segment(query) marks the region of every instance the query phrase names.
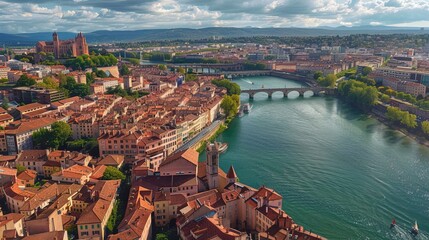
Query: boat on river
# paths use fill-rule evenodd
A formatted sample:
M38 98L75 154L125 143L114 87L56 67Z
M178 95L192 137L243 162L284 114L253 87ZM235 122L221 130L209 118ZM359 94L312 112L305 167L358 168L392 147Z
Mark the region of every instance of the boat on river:
M410 231L411 231L411 235L412 234L415 236L419 234L419 231L417 221L415 221L415 223L413 227L412 227Z
M228 148L228 144L226 143L222 143L219 149L219 150L220 153L224 153L227 149Z
M250 113L250 112L252 108L254 106L249 103L247 103L243 105L243 112L247 114Z
M397 220L393 219L391 225L390 224L390 229L394 228L395 226L396 228L396 221Z

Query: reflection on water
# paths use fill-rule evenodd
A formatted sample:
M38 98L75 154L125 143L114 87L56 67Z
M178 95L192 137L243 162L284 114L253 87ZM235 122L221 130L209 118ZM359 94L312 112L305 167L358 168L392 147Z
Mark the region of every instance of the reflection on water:
M419 223L421 234L415 239L427 239L429 224L429 150L398 131L392 130L375 120L350 107L345 103L330 97L284 98L276 93L270 101L265 94L257 94L252 102L254 106L250 114L234 120L226 131L218 139L229 143L228 151L221 156L221 166L225 171L233 164L241 181L255 187L266 185L273 188L284 196L284 209L300 224L311 230L331 239L412 239L408 231L416 219ZM267 88L301 85L290 81L268 77L246 78L255 85L263 85ZM392 218L397 218L398 229L389 229ZM235 81L245 88L253 85L239 79ZM242 101L250 101L243 93Z

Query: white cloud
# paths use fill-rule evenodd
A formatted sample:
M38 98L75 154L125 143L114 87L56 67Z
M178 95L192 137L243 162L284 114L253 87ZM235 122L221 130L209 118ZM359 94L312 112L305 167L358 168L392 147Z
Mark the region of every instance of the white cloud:
M371 25L429 26L429 0L285 0L242 0L238 1L224 0L113 0L106 1L93 0L0 0L0 8L4 10L0 16L0 24L3 32L26 32L59 30L64 31L92 31L106 29L111 30L152 28L197 27L227 26L240 27L252 26L257 27L299 27Z

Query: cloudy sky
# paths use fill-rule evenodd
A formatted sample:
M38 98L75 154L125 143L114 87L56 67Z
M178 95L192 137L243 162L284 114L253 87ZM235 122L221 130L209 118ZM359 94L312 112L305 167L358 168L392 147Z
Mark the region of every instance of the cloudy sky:
M185 27L194 28L227 26L240 27L302 27L335 26L383 25L429 27L429 0L0 0L0 32L5 33L53 31L91 32L97 30L128 30L158 28L172 28Z

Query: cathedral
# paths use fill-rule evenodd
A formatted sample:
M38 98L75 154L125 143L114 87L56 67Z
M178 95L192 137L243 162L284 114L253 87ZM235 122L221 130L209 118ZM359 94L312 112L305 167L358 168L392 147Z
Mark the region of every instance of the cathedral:
M43 52L48 53L53 53L56 59L63 58L74 57L79 56L85 54L89 54L88 45L85 38L81 32L73 39L64 40L60 40L58 35L55 31L53 34L53 41L39 41L36 46L37 53Z

